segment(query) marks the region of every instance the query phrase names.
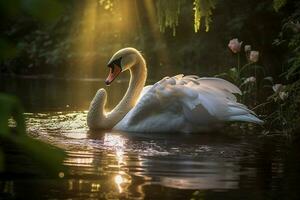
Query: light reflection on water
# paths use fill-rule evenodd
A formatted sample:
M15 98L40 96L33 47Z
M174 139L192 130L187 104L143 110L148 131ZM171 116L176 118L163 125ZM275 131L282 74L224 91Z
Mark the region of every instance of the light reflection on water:
M87 130L85 122L86 116L86 112L71 112L67 113L59 112L54 113L27 114L28 132L33 136L39 139L60 147L66 150L68 156L64 163L69 169L69 174L66 174L69 190L76 188L75 191L79 192L87 190L87 186L91 192L100 192L112 195L133 195L133 197L143 198L145 195L144 188L153 185L159 185L163 187L181 189L236 189L239 184L241 174L241 170L238 163L243 150L241 144L219 143L215 141L211 141L210 137L198 135L176 135L168 134L164 135L160 134L149 135L149 134L105 132L91 132ZM251 175L248 170L244 170L243 175Z

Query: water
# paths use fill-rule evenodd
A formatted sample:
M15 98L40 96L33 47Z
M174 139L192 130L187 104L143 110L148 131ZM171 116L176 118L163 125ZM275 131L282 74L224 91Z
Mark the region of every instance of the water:
M32 171L32 165L15 159L15 166L22 162L21 171L25 176L15 176L8 178L2 178L0 182L1 195L2 199L193 199L299 199L300 186L298 186L300 164L299 151L299 144L287 144L280 138L260 137L252 133L240 133L240 129L229 129L225 132L205 134L160 134L124 133L107 131L99 132L92 132L87 129L85 121L87 107L97 88L103 87L102 82L95 80L29 80L19 79L12 82L8 79L2 79L0 90L15 93L23 100L27 111L26 115L27 121L28 133L35 138L65 149L67 153L67 157L63 164L69 167L63 178L49 178L37 175L31 177L26 175L27 171ZM126 90L126 82L116 83L109 89L109 107L113 107L118 101ZM235 134L227 133L234 130Z

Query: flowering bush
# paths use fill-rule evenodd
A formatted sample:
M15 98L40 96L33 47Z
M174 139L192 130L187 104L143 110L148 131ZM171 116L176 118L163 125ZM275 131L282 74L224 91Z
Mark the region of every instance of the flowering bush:
M252 49L251 45L244 45L244 52L241 51L243 42L241 42L236 38L229 41L228 48L233 52L237 59L237 66L230 68L227 72L217 75L228 79L232 82L239 86L242 92L241 101L259 113L263 113L265 117L267 132L273 132L288 133L285 135L289 135L296 130L298 126L296 120L299 119L297 110L300 110L300 82L299 80L292 84L285 85L280 83L275 84L273 78L269 76L265 77L265 69L261 66L257 64L260 58L260 52ZM292 62L292 67L294 76L298 74L300 68L295 68ZM288 78L292 76L291 69L290 67L287 71L286 76ZM241 55L244 56L245 64L241 65ZM297 59L291 60L297 63ZM300 49L295 47L297 51ZM299 38L299 45L300 43L300 36ZM300 33L300 31L296 33Z
M228 48L232 51L237 58L237 66L229 69L229 71L218 75L217 76L226 78L241 88L243 95L240 99L245 103L250 104L254 107L257 103L257 92L259 81L256 79L259 73L265 76L265 71L263 67L257 64L259 60L259 51L253 51L251 45L248 44L244 46L244 52L241 51L243 43L243 41L239 41L238 37L230 40L228 44ZM245 64L241 65L241 55L244 55Z

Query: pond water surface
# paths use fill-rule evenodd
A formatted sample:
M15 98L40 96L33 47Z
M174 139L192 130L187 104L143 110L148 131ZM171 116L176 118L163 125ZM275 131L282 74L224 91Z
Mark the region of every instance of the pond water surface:
M96 80L20 79L13 80L2 77L0 90L15 94L21 98L26 108L26 113L28 133L33 137L67 150L67 157L63 164L69 168L62 178L46 178L42 176L19 176L1 179L1 192L3 199L299 199L300 186L298 186L300 165L299 144L287 144L282 139L259 136L253 132L246 133L238 128L213 133L185 134L166 133L152 134L112 132L110 131L92 132L87 129L86 122L86 111L90 101L98 88L103 87L102 81ZM109 97L109 108L113 107L121 98L127 87L128 82L116 82L108 89ZM32 168L31 163L23 163L21 167L25 174ZM19 161L15 160L17 166Z

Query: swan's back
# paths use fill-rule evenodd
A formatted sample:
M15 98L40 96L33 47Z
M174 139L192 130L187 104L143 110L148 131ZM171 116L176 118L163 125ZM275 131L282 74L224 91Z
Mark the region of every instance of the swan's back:
M186 132L196 132L209 129L225 121L240 121L251 122L259 124L264 122L257 118L254 112L248 109L245 105L238 103L235 94L241 94L240 89L231 83L223 79L217 78L200 78L194 75L187 76L181 75L170 77L166 77L153 85L145 87L137 104L114 128L118 130L141 132L163 132L167 131Z

